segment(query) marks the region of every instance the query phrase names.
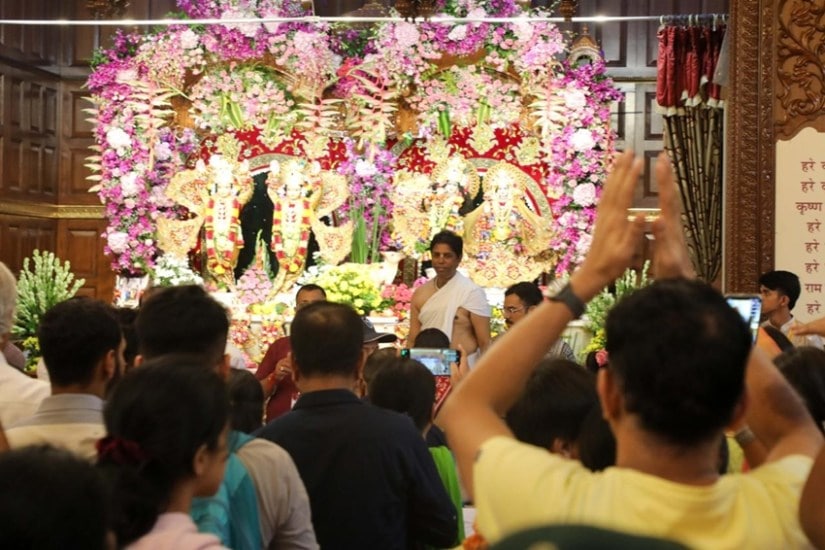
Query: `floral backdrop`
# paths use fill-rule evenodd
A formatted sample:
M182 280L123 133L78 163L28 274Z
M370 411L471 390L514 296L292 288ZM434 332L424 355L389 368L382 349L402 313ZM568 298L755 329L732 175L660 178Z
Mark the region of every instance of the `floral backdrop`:
M393 234L392 191L399 173L428 176L439 163L458 153L476 165L481 176L493 162L508 162L530 177L527 204L553 229L539 246L554 252L551 271L562 277L580 262L588 250L596 202L613 152L613 134L609 127L610 105L620 97L599 61L573 66L568 63L569 38L551 23L520 19L510 23L446 23L402 21L352 27L318 22L174 25L144 35L118 33L111 48L96 53L88 85L94 104L96 150L88 161L109 223L103 238L115 272L129 277L153 273L163 252L158 246L157 219L182 215L179 208L164 193L172 175L194 165L194 160L208 156L215 137L228 132L241 137L245 159L273 153L307 158L347 178L351 195L345 206L331 216L331 223L354 223L352 261L375 262L382 251L403 248ZM295 0L177 0L181 19L286 16L307 15ZM445 0L436 12L461 17L528 15L511 0ZM257 264L240 286L247 301L259 304L268 274ZM391 295L380 297L382 307L394 307ZM481 202L480 194L467 201Z

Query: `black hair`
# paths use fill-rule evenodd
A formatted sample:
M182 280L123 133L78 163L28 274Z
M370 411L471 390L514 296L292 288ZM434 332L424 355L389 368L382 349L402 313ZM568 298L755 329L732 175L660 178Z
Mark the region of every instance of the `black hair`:
M376 350L376 351L369 355L365 363L362 375L364 382L368 385L378 372L390 364L394 363L398 356L398 349L391 347Z
M232 429L246 433L252 433L263 425L264 401L264 393L261 384L251 372L234 368L229 371L228 386L231 407L230 416L230 422Z
M463 255L463 239L454 232L447 230L443 230L434 235L431 240L429 249L431 253L437 244L444 244L450 247L454 254L460 259Z
M450 347L450 339L444 332L437 328L428 328L423 330L417 335L413 344L413 347L417 348L440 349Z
M303 292L308 292L315 291L320 292L326 299L326 292L324 288L319 285L312 283L308 283L300 286L296 293L296 297Z
M421 432L431 423L436 390L435 377L423 364L413 359L396 357L394 361L381 369L369 383L368 394L373 405L409 415L412 419L417 429Z
M123 364L118 366L113 375L109 380L106 386L105 394L107 399L121 378L130 370L134 367L135 359L138 353L137 332L136 334L135 323L138 313L137 309L124 307L120 307L113 310L121 329L125 343L123 354Z
M92 379L96 368L110 351L118 352L122 335L113 307L98 300L85 297L77 297L56 304L42 316L38 330L38 337L42 356L48 370L50 381L57 386L64 386L89 383Z
M597 357L598 351L589 351L585 357L584 366L586 369L596 375L601 367L598 362Z
M778 329L770 325L767 324L762 327L765 332L774 342L782 353L783 352L794 348L794 344L789 340L787 336Z
M616 441L609 423L604 419L600 403L596 402L591 409L582 420L577 444L580 462L591 471L600 471L614 465L616 461Z
M211 451L218 450L221 434L228 424L229 401L225 383L206 362L196 363L191 356L167 355L147 362L126 375L116 387L103 412L107 436L99 443L98 464L111 482L114 528L120 546L125 546L148 532L167 505L175 484L193 474L193 461L199 448L204 445Z
M658 281L622 299L608 314L606 328L609 368L615 375L622 392L626 411L637 415L643 428L667 442L681 446L691 446L715 437L730 422L735 407L743 393L746 361L751 348L751 334L747 325L719 292L703 282L680 279Z
M293 356L302 374L306 376L343 375L355 375L362 355L363 345L364 325L359 315L349 305L329 302L315 302L299 310L291 324L290 341Z
M141 306L136 323L140 352L147 359L173 353L201 354L214 366L220 363L225 354L229 323L227 311L201 287L196 285L166 287L154 292Z
M777 291L789 298L789 310L793 310L801 292L801 287L799 277L795 274L788 271L777 270L764 273L760 276L758 281L760 285L772 290Z
M138 309L132 308L121 307L115 309L115 313L121 328L126 344L123 355L126 363L127 370L134 366L134 360L138 353L138 339L136 329L136 322L138 314Z
M105 550L110 523L107 489L99 473L90 463L66 451L45 445L20 448L0 454L0 548L15 549L61 550L65 548L80 548L92 550Z
M801 346L784 352L775 358L774 362L788 381L802 397L808 410L820 431L825 431L823 424L825 420L825 351L811 346Z
M594 375L576 363L562 359L545 359L540 362L529 378L524 391L519 399L506 414L506 422L518 440L548 449L552 447L553 441L557 438L573 444L578 438L582 421L589 411L598 401Z
M540 289L534 282L519 282L506 289L504 295L509 296L515 294L528 307L539 305L544 299Z

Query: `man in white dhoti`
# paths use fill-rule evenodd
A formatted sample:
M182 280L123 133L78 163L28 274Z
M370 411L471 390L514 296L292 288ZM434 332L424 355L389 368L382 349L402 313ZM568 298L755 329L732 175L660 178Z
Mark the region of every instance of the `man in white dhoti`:
M490 309L484 290L457 271L463 252L463 240L457 235L448 231L442 231L434 236L430 246L433 268L437 275L416 290L411 301L409 342L413 342L420 331L427 328L437 328L449 336L453 348L462 347L472 365L478 356L490 343Z

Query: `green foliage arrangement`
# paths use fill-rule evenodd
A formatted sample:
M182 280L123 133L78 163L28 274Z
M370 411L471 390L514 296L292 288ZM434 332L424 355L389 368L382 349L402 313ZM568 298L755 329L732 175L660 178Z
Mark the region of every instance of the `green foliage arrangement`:
M605 289L587 304L585 312L585 326L593 335L589 343L581 351L580 357L583 361L589 352L604 349L606 344L605 322L609 311L620 301L637 290L649 285L652 281L648 276L650 262L646 261L640 274L630 268L615 282L615 294Z
M34 250L31 258L24 259L23 268L18 279L17 288L16 322L12 330L13 337L20 339L24 339L36 336L38 325L43 314L54 305L74 296L80 287L85 283L85 279L76 279L70 269L69 261L62 263L52 252L42 252ZM33 263L33 269L29 268Z

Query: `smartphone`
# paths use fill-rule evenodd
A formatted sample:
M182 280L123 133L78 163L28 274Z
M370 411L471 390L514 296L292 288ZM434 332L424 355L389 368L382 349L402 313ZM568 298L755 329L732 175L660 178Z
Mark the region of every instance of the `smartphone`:
M414 348L408 349L406 348L401 350L401 357L407 357L419 361L435 375L450 375L450 363L459 363L460 357L460 353L458 350L446 348Z
M761 315L761 297L756 294L730 294L725 296L729 305L739 312L740 315L750 328L752 335L752 341L756 342Z

